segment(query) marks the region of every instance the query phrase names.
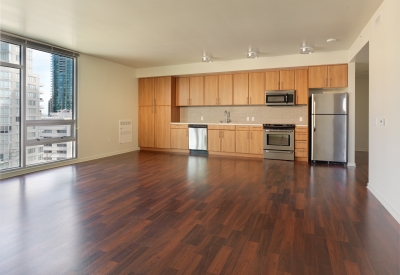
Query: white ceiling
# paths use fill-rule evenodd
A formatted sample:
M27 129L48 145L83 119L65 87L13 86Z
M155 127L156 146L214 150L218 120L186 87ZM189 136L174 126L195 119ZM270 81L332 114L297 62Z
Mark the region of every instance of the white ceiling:
M203 53L211 54L215 61L245 58L248 48L258 50L261 56L273 56L297 54L303 43L314 46L316 52L348 50L351 45L383 0L231 0L62 0L1 0L1 30L35 39L137 68L161 66L200 62ZM327 38L338 38L336 43L326 43Z

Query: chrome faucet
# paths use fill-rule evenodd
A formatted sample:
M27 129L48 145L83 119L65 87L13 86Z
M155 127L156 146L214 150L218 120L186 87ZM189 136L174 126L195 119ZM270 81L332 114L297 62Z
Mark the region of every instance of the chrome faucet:
M226 110L224 112L224 116L226 116L225 121L225 123L229 123L230 121L230 112Z

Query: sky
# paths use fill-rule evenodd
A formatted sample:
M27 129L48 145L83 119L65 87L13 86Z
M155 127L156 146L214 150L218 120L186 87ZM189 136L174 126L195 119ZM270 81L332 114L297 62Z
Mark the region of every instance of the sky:
M32 72L40 76L40 82L42 86L39 90L45 94L41 94L41 98L45 101L42 103L44 108L42 111L43 116L48 114L48 102L51 97L51 54L33 49Z

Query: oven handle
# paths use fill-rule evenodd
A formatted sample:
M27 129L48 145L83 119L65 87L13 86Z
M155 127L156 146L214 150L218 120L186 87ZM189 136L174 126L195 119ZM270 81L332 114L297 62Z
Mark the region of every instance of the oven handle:
M276 151L264 150L265 152L278 153L293 154L293 151Z
M265 129L265 132L276 132L291 133L295 131L293 130L275 130Z

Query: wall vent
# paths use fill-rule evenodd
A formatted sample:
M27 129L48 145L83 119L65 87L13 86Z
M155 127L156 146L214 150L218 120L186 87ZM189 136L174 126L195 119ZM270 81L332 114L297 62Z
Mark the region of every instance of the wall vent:
M132 120L119 120L119 143L125 143L132 142Z
M380 13L375 20L374 23L374 29L375 29L380 25L381 21L381 17L382 17Z

